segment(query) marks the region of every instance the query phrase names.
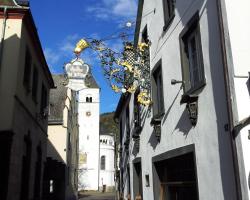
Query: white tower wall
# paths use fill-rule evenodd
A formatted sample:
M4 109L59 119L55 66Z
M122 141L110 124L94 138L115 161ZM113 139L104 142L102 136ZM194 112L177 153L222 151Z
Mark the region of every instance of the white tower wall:
M79 119L78 117L79 123L79 182L79 190L98 190L99 171L99 122L100 108L99 104L100 92L99 88L85 88L79 92Z

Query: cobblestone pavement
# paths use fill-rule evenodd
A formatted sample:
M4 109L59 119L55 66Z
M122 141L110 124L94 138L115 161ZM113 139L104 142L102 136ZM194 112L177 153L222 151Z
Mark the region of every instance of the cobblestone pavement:
M93 192L85 192L79 196L79 200L115 200L115 193L109 193Z

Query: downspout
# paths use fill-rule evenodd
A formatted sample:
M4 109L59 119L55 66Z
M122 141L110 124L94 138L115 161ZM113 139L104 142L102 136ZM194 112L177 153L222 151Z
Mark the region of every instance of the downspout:
M234 117L233 110L232 106L233 106L231 95L230 80L229 74L228 55L225 34L225 29L223 21L222 7L221 0L217 0L217 6L218 16L220 35L221 51L223 59L223 69L225 86L226 98L227 108L228 112L229 130L231 144L233 161L234 176L236 188L236 194L237 200L243 200L241 184L240 176L240 172L238 160L237 147L234 135Z
M3 49L3 45L5 34L6 27L7 15L7 6L5 6L4 9L4 15L2 27L1 39L0 40L1 41L0 46L0 72L2 68L2 66Z

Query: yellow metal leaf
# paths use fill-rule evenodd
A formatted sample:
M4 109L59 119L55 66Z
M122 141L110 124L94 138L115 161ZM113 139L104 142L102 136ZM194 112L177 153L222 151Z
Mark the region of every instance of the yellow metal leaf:
M87 41L83 39L81 39L76 45L74 52L75 53L79 54L80 53L85 49L89 47L89 45Z

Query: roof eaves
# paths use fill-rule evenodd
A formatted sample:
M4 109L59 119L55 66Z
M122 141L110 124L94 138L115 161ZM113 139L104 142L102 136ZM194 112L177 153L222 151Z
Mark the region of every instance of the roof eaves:
M145 0L139 0L138 5L137 15L136 20L136 25L134 37L134 45L137 46L139 40L140 28L141 24L142 16L144 1Z

